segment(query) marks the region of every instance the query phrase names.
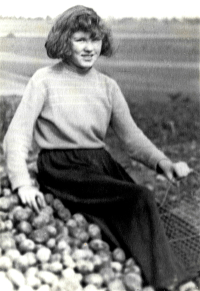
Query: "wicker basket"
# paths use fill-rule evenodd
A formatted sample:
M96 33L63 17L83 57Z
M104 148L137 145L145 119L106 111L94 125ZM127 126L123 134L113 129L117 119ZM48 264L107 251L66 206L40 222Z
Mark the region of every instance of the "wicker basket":
M198 190L192 195L184 195L179 199L178 203L173 203L167 198L163 206L163 204L158 203L160 215L163 222L166 233L169 239L170 244L174 252L177 256L180 261L185 267L188 272L193 276L198 276L200 273L200 194Z

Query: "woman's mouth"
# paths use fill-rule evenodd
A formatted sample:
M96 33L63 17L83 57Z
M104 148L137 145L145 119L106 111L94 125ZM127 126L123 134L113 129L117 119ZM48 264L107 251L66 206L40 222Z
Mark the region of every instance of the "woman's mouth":
M82 55L83 58L87 60L91 60L93 56L94 55Z

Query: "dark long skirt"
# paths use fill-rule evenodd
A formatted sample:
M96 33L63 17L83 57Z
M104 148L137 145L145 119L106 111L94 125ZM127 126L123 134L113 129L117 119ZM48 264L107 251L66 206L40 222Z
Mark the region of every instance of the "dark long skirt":
M39 179L42 191L49 192L62 200L66 206L73 212L79 212L85 215L95 222L98 223L111 242L117 246L121 246L128 254L134 258L142 270L145 282L157 288L168 288L176 283L184 281L186 275L177 263L166 238L153 195L150 191L143 187L135 184L134 182L119 164L114 161L109 154L103 149L98 149L90 150L84 149L78 150L42 150L38 158L38 163Z

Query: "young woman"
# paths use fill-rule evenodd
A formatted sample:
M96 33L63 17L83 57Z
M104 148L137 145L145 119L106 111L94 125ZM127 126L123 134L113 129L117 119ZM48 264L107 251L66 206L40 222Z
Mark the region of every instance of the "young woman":
M177 264L171 251L163 229L152 193L145 188L136 184L118 163L114 161L106 150L104 140L108 127L112 127L116 134L126 147L131 160L136 160L161 173L173 182L175 177L185 177L189 172L189 168L186 163L174 163L170 160L145 136L132 119L128 106L116 82L107 76L99 72L93 67L100 55L109 56L113 53L109 32L100 18L92 9L82 6L75 6L63 13L56 21L50 32L45 45L49 57L61 60L54 65L40 69L33 75L28 84L21 102L11 123L4 140L4 147L7 163L8 172L13 190L17 191L23 203L39 211L37 201L39 197L40 207L46 204L42 193L49 192L61 199L72 212L81 212L89 219L98 223L111 242L125 249L128 255L132 256L141 267L146 285L150 284L158 289L162 288L171 289L185 278L185 273ZM38 159L38 173L40 189L32 185L26 162L29 150L32 142L33 137L40 148Z

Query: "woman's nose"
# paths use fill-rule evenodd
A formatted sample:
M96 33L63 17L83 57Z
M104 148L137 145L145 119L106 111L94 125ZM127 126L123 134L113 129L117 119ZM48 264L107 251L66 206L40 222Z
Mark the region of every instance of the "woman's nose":
M91 40L90 40L86 42L85 46L85 50L88 51L92 51L93 49L93 44Z

